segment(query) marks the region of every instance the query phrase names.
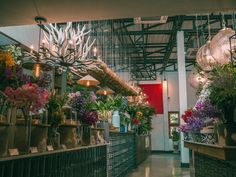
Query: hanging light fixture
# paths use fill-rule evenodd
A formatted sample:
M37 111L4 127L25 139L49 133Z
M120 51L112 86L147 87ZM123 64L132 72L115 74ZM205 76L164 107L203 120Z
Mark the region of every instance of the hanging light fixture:
M207 41L207 43L202 46L198 51L196 57L197 62L203 71L211 71L215 65L216 63L216 61L211 54L210 49L211 41Z
M200 66L202 70L207 71L211 71L216 63L216 62L212 55L211 54L210 50L211 40L210 24L210 20L209 15L208 13L208 39L207 43L202 46L198 51L196 56L196 60L199 65ZM197 37L198 39L198 36Z
M194 68L193 68L188 77L188 81L193 88L198 88L204 85L205 85L206 81L207 83L207 78L206 73L202 71L200 72L199 72Z
M229 38L230 46L231 62L234 63L232 62L236 61L236 45L234 45L236 42L236 34L233 35ZM236 26L235 21L235 14L233 11L232 17L232 21L233 29L236 29L235 24Z
M230 37L234 35L235 33L235 31L234 30L230 28L226 28L225 26L224 15L222 15L223 27L223 29L222 29L214 36L210 45L210 51L212 55L218 63L222 65L225 64L229 63L231 59L231 54L230 47L236 47L236 41L233 41L230 46Z
M91 86L95 86L99 84L100 82L90 75L86 75L86 76L78 80L77 82L79 85L83 85L88 87Z
M39 32L38 47L38 51L35 57L33 51L34 47L32 44L30 47L30 56L34 58L31 58L31 61L27 61L22 63L22 67L29 70L32 70L35 77L38 78L39 78L43 70L44 71L49 71L53 68L51 66L45 63L41 62L40 57L40 53L41 37L41 33L42 23L45 23L46 21L46 19L43 17L39 16L35 17L35 19L36 22L39 26ZM44 42L44 41L45 40L41 41Z
M107 86L106 87L99 89L96 93L96 94L107 95L112 94L115 92L109 88Z

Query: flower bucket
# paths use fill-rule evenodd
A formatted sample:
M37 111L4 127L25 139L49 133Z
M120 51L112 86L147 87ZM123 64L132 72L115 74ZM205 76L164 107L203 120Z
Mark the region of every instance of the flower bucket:
M48 129L49 125L45 124L34 124L36 125L32 125L31 134L31 147L37 147L39 153L40 152L44 152L46 151L48 134Z
M73 124L62 124L64 125L60 125L58 131L60 134L60 143L66 145L67 148L72 148L76 147L78 143L76 142L78 142L77 137L78 136L77 133L77 125Z
M103 136L105 141L108 142L109 142L109 123L106 121L102 121L98 123L97 122L97 127L100 128L104 129L104 135Z
M82 124L81 127L82 146L86 146L91 144L91 136L92 132L91 134L91 129L89 125L85 124Z
M24 124L26 123L17 123L15 127L14 141L14 145L13 147L18 149L19 153L22 154L26 154L28 151L28 129L26 125Z
M0 139L0 157L4 157L8 156L8 149L11 149L13 147L14 133L14 126L11 125L7 123L0 123L0 136L1 134Z

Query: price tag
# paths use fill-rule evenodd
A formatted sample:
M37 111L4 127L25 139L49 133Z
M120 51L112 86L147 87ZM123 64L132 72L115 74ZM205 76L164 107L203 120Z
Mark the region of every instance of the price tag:
M30 153L34 154L32 153L38 153L38 151L37 147L30 147Z
M19 155L19 152L17 148L13 149L8 149L10 157L11 156L15 156Z
M47 147L47 151L53 151L54 150L52 145L48 145Z
M64 144L61 145L62 149L67 149L66 145Z

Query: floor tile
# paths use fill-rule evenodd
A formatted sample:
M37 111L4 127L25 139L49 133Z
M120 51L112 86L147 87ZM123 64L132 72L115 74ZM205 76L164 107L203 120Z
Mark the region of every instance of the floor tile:
M135 171L131 173L126 177L194 177L192 168L180 168L180 162L179 155L173 154L157 154L149 156L149 158L141 164L140 164L138 168L134 170Z

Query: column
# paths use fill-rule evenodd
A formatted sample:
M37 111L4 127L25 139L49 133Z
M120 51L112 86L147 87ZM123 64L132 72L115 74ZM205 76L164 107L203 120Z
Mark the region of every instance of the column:
M182 31L178 31L177 34L177 51L178 69L178 74L179 92L179 101L180 111L180 115L182 115L187 108L187 96L186 77L185 58L184 38L184 32ZM183 137L183 133L181 133L181 167L188 167L189 165L189 149L185 148L184 146ZM180 121L181 124L184 123L182 119Z

